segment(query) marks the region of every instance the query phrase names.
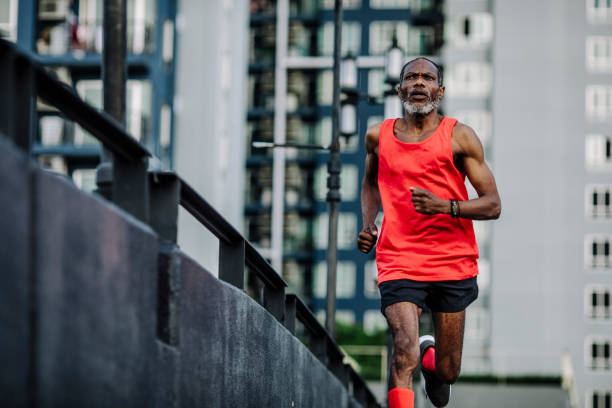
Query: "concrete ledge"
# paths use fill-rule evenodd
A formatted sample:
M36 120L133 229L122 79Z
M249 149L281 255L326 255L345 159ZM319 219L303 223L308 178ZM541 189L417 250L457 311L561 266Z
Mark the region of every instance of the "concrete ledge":
M2 283L0 290L0 398L6 406L79 407L158 406L163 407L354 407L346 389L309 350L270 314L242 291L219 280L179 250L160 246L158 238L150 228L108 202L79 190L67 179L42 170L3 138L0 142L0 232L3 244L0 248Z

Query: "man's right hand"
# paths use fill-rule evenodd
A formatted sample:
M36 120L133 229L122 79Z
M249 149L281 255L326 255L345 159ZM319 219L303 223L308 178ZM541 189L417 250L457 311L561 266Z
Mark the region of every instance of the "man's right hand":
M378 230L375 224L371 224L363 228L363 229L359 234L357 244L358 242L358 248L361 252L365 253L369 253L375 245L377 241L378 234Z

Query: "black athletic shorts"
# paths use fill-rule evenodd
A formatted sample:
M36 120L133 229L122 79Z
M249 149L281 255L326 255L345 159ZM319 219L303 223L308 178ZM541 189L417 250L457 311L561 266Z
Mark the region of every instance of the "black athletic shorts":
M386 307L398 302L411 302L422 308L427 308L434 312L438 312L453 313L462 311L478 297L478 289L476 276L465 280L443 281L416 281L408 279L391 280L383 282L379 285L379 289L381 296L381 311L384 316L384 311Z

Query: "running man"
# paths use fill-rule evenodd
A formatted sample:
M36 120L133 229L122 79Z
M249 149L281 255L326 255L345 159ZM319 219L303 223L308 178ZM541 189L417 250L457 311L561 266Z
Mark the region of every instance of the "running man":
M477 298L478 290L476 279L478 251L471 220L497 219L501 211L501 204L494 178L484 159L483 147L474 131L468 126L438 113L438 105L444 94L441 68L432 61L421 57L408 62L402 69L397 90L404 107L404 118L386 120L368 129L365 138L367 155L361 197L363 228L358 237L358 248L366 254L376 245L376 258L382 311L391 330L394 347L389 384L388 400L390 408L413 408L412 374L420 364L427 396L435 407L446 407L450 396L450 385L456 381L460 372L466 307ZM435 334L419 337L419 318L425 305L432 311ZM465 184L466 175L478 194L478 198L469 200ZM380 237L374 221L382 203L384 214Z

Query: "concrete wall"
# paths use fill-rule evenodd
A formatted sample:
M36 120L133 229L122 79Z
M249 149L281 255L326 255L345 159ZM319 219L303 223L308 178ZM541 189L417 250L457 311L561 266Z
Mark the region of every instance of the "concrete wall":
M345 388L308 350L266 311L243 292L220 281L189 257L175 249L170 256L172 267L158 277L160 243L150 228L98 198L79 191L69 181L41 170L27 160L2 138L0 144L0 260L2 279L0 294L0 395L3 406L25 406L30 401L39 407L117 407L121 406L178 407L338 407L357 406L349 397ZM157 329L162 314L156 311L167 302L172 306L167 328L175 333L171 341L162 341Z

